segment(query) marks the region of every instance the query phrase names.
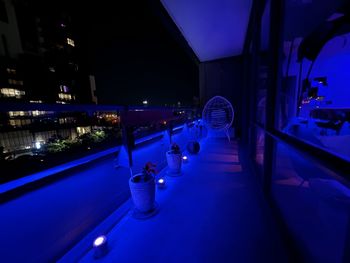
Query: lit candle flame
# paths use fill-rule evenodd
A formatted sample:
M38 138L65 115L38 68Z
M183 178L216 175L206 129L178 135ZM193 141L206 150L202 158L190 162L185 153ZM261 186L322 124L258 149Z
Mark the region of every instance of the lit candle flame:
M93 244L94 244L95 247L97 247L101 245L105 242L106 238L105 236L101 236L95 239Z

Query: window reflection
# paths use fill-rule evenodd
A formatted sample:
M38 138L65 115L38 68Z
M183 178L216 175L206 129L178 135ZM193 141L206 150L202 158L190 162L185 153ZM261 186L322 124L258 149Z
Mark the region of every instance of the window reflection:
M311 2L307 5L294 1L287 1L284 28L282 83L278 95L278 112L277 125L279 129L303 140L323 148L346 159L350 160L350 131L349 127L350 115L350 92L348 88L350 77L347 69L350 65L350 33L347 24L349 14L337 12L343 8L341 1L319 5L315 2Z
M277 142L276 151L275 170L272 180L272 194L286 225L294 240L295 244L299 244L301 256L304 262L348 262L344 260L346 250L346 240L348 233L350 210L350 188L346 181L313 160L309 160L294 149Z

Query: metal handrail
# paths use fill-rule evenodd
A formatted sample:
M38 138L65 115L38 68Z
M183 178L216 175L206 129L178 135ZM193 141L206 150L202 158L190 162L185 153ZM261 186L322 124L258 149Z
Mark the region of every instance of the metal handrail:
M185 107L153 106L141 106L133 105L129 106L117 105L103 105L97 104L99 105L91 104L56 104L38 103L34 103L4 102L0 102L0 112L13 111L36 111L34 110L49 111L61 112L72 111L111 111L132 110L130 111L139 110L190 110L195 109L192 107Z

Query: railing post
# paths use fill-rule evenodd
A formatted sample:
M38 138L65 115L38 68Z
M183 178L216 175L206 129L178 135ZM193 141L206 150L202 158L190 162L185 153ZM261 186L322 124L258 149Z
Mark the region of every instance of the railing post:
M173 121L169 121L169 122L167 126L167 132L169 139L170 144L172 144L173 127L174 125L173 126Z
M122 125L122 132L123 148L124 146L128 156L129 167L131 168L133 164L132 152L135 145L135 141L133 133L133 127L125 125Z
M184 133L185 133L187 138L189 138L190 134L189 120L188 122L187 120L184 124Z
M128 125L127 119L127 115L128 109L126 106L121 112L120 119L121 117L122 137L122 147L119 153L117 161L118 162L118 166L127 166L130 170L131 177L133 175L132 170L133 162L133 158L132 154L135 144L135 140L134 135L133 133L134 129L132 126Z

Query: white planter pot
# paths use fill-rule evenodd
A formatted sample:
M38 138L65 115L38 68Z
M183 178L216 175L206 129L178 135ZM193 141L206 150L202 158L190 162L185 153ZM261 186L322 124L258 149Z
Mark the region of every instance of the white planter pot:
M172 173L176 174L181 172L182 158L182 154L175 154L170 152L172 151L168 151L166 154L168 167L169 168L169 172Z
M132 198L134 204L136 208L137 209L141 212L145 213L150 211L154 208L155 198L155 182L153 177L149 180L146 182L133 182L133 178L143 175L141 174L137 174L135 175L129 179L129 185Z

